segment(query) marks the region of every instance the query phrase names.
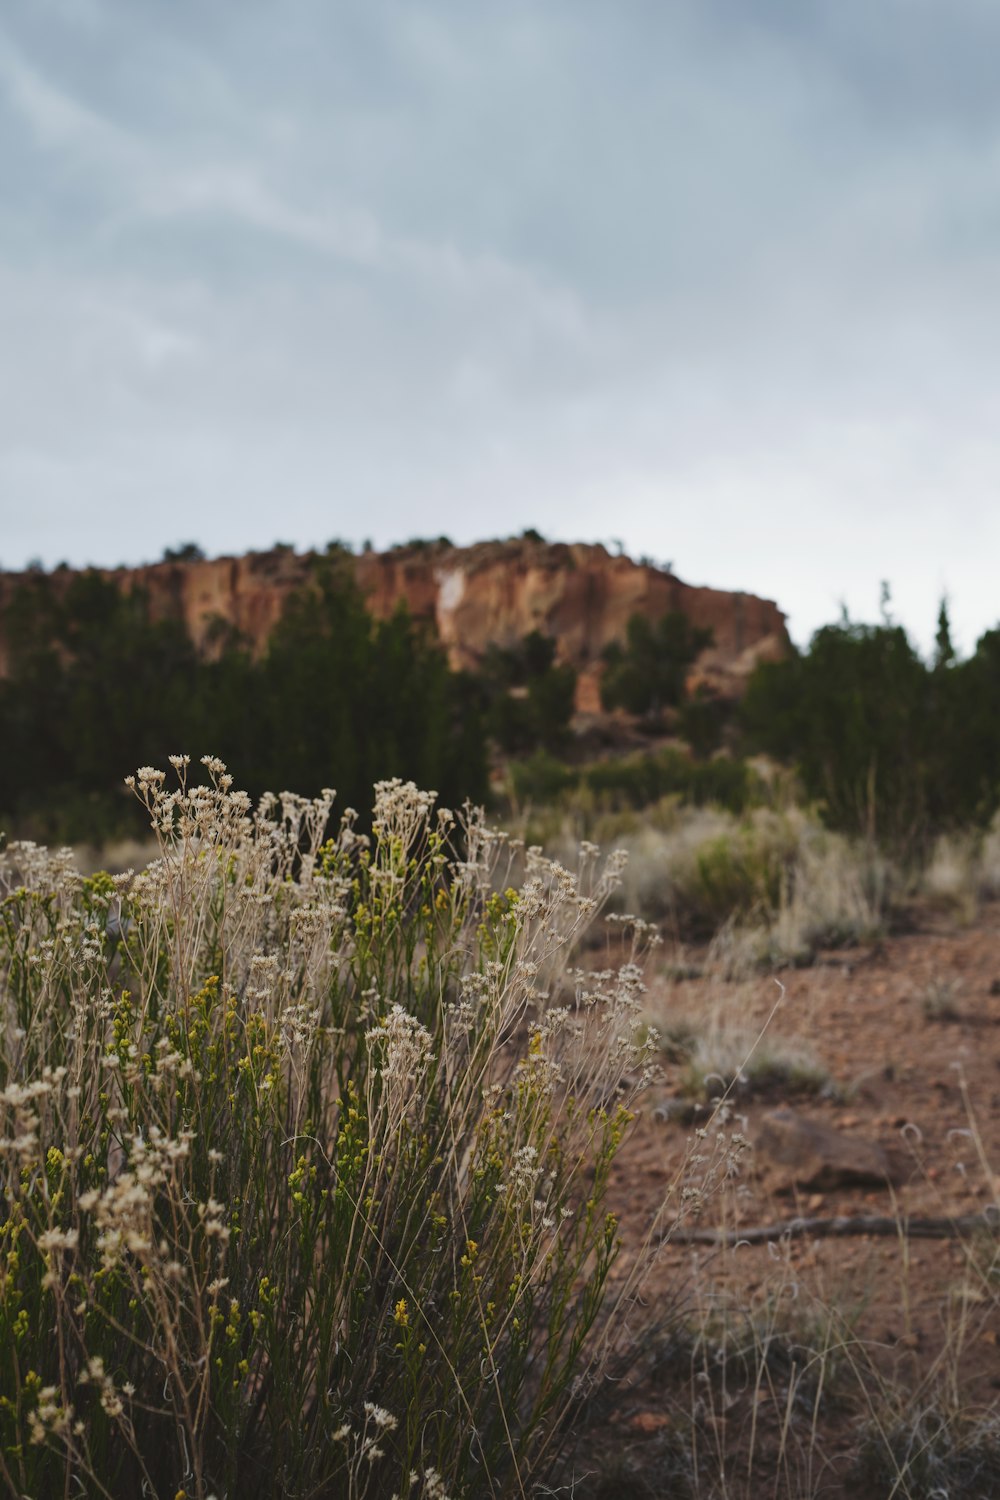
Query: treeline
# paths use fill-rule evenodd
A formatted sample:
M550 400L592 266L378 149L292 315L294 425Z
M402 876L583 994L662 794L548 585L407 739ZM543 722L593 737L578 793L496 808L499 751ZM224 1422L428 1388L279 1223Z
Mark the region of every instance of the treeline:
M942 831L988 825L1000 807L1000 628L984 633L971 657L959 659L953 646L946 605L941 604L934 654L926 661L887 612L879 624L860 624L847 618L818 630L805 650L757 669L739 706L688 688L690 668L712 638L678 614L653 622L634 615L623 642L606 648L600 695L605 709L624 708L655 744L665 735L687 742L687 751L662 747L580 766L559 757L558 733L516 748L523 752L511 765L511 785L519 803L544 803L585 792L607 805L640 807L668 796L695 803L711 801L738 813L764 792L763 783L750 770L747 759L762 752L794 772L800 790L831 828L870 839L903 856L920 857Z
M875 625L843 621L817 631L807 650L777 664L761 665L752 678L739 715L746 749L763 751L796 767L805 794L820 805L829 826L916 851L929 839L951 827L988 824L1000 804L1000 628L983 635L971 657L959 661L953 648L946 605L939 612L935 654L929 662L922 659L902 627L887 618Z
M487 789L486 737L479 696L449 665L437 642L402 609L385 621L373 620L349 571L334 556L317 560L312 586L291 597L263 655L255 659L245 641L221 623L208 660L199 655L181 622L153 620L143 592L124 593L96 572L79 573L65 586L41 572L23 578L5 613L8 672L0 687L0 825L47 841L98 841L142 828L141 815L123 785L123 777L141 764L165 765L168 753L219 754L251 795L288 788L311 795L327 785L337 788L337 806L369 809L373 781L397 774L437 790L446 805L482 799Z
M10 598L2 625L8 652L7 675L0 683L0 829L49 841L95 841L142 829L142 816L123 786L123 777L141 764L162 765L175 750L220 754L251 795L287 788L309 794L333 785L341 807L369 808L372 782L396 774L437 790L446 804L486 800L490 746L512 761L512 787L519 800L551 800L585 785L594 796L639 806L667 795L740 807L756 792L743 760L759 751L795 769L803 792L833 827L917 852L942 829L988 823L1000 806L1000 628L984 634L970 658L958 660L942 605L934 655L926 662L889 616L874 625L842 620L817 632L807 649L756 670L736 716L730 702L687 692L691 666L711 638L675 613L655 622L633 616L623 642L606 648L601 691L603 707L624 709L661 747L664 735L687 741L689 747L580 766L584 746L570 734L576 672L555 660L555 641L535 631L513 648L491 647L475 675L454 673L436 638L402 609L386 621L373 620L340 548L315 561L311 585L292 595L261 656L222 621L206 655L198 653L181 622L154 619L141 589L126 593L94 571L58 579L41 571L26 573Z

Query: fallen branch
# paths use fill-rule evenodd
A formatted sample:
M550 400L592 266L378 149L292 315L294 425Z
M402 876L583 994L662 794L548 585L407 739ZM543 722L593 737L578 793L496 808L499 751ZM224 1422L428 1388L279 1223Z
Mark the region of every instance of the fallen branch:
M677 1244L701 1244L729 1247L745 1244L752 1245L800 1237L899 1236L910 1238L957 1238L980 1232L1000 1234L1000 1213L994 1206L985 1211L957 1216L901 1217L882 1215L796 1218L780 1223L736 1229L675 1228L663 1234L662 1241Z

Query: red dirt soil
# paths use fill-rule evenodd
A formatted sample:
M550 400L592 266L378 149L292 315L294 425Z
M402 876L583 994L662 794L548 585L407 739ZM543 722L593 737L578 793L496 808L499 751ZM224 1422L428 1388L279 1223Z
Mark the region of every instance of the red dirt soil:
M996 1273L985 1279L994 1251L988 1231L977 1240L858 1236L839 1240L812 1236L732 1249L666 1243L631 1324L664 1343L658 1372L639 1365L605 1402L590 1463L583 1456L575 1472L591 1474L578 1493L613 1497L678 1494L875 1496L892 1492L886 1481L865 1481L855 1466L858 1424L877 1409L885 1422L880 1382L931 1406L950 1398L966 1412L995 1412L1000 1388L1000 1325ZM963 931L930 919L919 932L889 938L874 947L823 955L813 967L779 974L786 993L766 1032L772 1048L787 1040L806 1048L831 1076L824 1094L735 1098L726 1132L739 1128L753 1141L764 1113L784 1104L812 1120L885 1147L900 1169L899 1186L842 1186L824 1193L797 1186L753 1149L745 1155L737 1181L706 1201L698 1226L755 1227L802 1216L883 1215L907 1218L980 1213L1000 1197L1000 909L992 905ZM717 1367L723 1363L719 1348L738 1344L731 1317L725 1338L717 1308L734 1303L753 1312L758 1356L762 1327L789 1330L793 1353L824 1325L861 1342L840 1363L858 1371L842 1400L817 1399L804 1413L793 1410L794 1377L739 1361L730 1379L699 1370L707 1355L668 1331L684 1323L708 1329ZM650 1103L621 1154L609 1198L620 1211L625 1262L632 1256L670 1183L679 1179L686 1153L712 1144L693 1137L693 1124L664 1119ZM671 980L662 948L650 972L649 1010L661 1023L677 1012L691 1018L720 999L719 979ZM694 1443L722 1452L727 1481L710 1481L668 1483L668 1449ZM780 995L773 975L739 987L740 1019L762 1026ZM668 1065L665 1092L675 1094L683 1068ZM899 1496L921 1491L900 1484Z

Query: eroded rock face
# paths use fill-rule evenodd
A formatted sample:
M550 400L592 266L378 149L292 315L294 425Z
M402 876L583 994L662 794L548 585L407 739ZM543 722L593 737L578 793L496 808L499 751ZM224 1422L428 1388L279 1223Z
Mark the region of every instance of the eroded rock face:
M780 659L790 648L783 615L774 603L751 595L689 586L666 570L609 553L602 545L547 543L522 539L457 548L438 542L365 553L348 560L374 614L385 618L404 600L414 617L432 621L454 667L473 669L491 642L509 648L534 629L556 637L559 661L571 663L578 671L577 709L584 713L599 713L600 656L605 645L623 638L630 615L640 612L653 620L674 609L685 613L695 626L712 628L715 643L698 660L691 678L726 696L735 696L758 661ZM124 589L144 588L157 618L181 618L198 648L209 652L218 621L236 628L260 650L279 618L288 593L307 582L313 557L281 548L267 553L189 562L163 562L133 569L101 570ZM0 575L0 610L21 575ZM66 585L71 573L51 574L57 588ZM0 673L5 669L5 644L0 637Z

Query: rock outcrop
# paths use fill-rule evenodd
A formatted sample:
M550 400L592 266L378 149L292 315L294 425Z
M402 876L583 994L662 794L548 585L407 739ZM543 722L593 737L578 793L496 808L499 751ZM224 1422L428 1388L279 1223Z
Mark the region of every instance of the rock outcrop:
M735 697L758 661L781 658L790 648L784 618L775 603L747 594L686 585L670 571L609 553L602 545L549 543L524 538L457 548L443 541L411 544L382 553L370 552L347 558L374 614L385 618L403 601L414 616L433 623L454 667L474 668L490 643L511 647L534 629L556 638L558 659L572 664L578 671L577 709L583 713L599 713L600 654L611 641L623 639L629 616L639 612L654 620L671 611L682 611L696 626L711 628L715 642L696 662L692 680L724 696ZM281 614L287 595L307 583L314 556L279 547L269 552L193 561L165 561L132 569L100 570L124 589L144 589L155 617L182 619L199 649L209 651L220 621L233 627L261 649ZM22 575L0 575L0 611ZM50 575L58 589L73 575L67 569ZM6 644L0 636L0 674L5 670Z

